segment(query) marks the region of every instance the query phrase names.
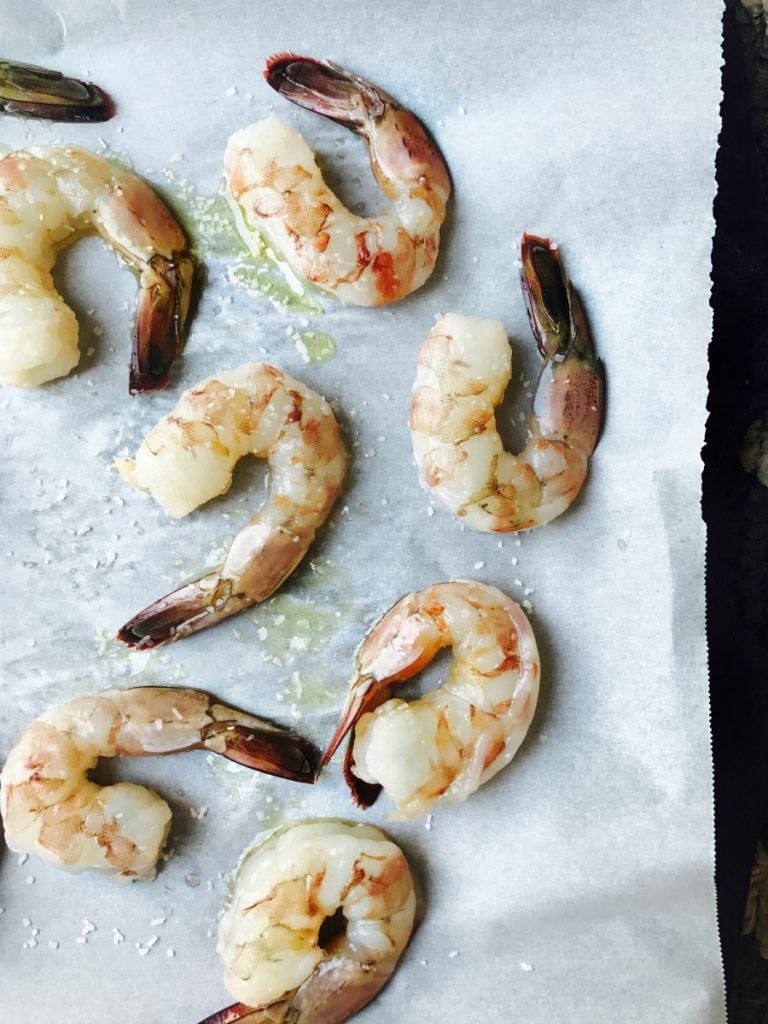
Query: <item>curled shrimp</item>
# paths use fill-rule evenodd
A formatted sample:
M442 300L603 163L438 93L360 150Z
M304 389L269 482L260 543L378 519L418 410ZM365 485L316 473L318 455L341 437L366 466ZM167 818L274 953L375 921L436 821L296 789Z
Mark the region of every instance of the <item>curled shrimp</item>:
M140 298L130 366L129 389L133 393L166 385L170 365L183 346L190 300L194 267L183 231L146 182L79 147L66 145L15 151L0 161L0 382L21 387L33 387L68 374L79 362L78 327L75 315L56 291L51 274L59 250L83 235L95 230L140 276Z
M524 739L535 710L539 690L540 662L531 624L518 605L498 589L471 580L436 584L424 591L406 595L375 624L355 654L355 666L338 728L322 761L327 764L345 736L351 731L345 762L345 776L356 804L369 807L383 788L397 806L392 820L414 819L437 806L459 804L510 762ZM412 677L426 665L442 647L451 645L455 658L445 684L418 700L386 699L389 687Z
M115 108L109 96L98 85L63 76L60 72L32 65L0 59L0 112L25 117L68 122L104 122L114 116Z
M90 781L87 774L101 757L159 755L204 748L256 770L302 782L314 782L314 748L306 741L266 721L218 703L205 692L171 687L143 687L123 690L109 690L54 706L25 728L12 748L0 775L0 804L8 847L17 852L35 854L48 863L70 871L92 870L130 880L155 877L155 866L169 833L171 812L166 802L144 787L127 782L104 787Z
M368 1003L389 979L411 936L415 924L416 902L412 878L404 854L381 830L365 825L327 819L301 822L278 830L243 855L235 875L232 899L220 921L217 950L225 968L225 986L240 1003L208 1018L203 1024L283 1024L341 1024ZM325 921L336 922L341 912L344 928L321 945L320 934Z
M274 367L264 364L248 364L208 379L185 393L174 411L158 423L140 446L135 461L123 460L117 466L132 486L149 491L170 515L180 517L229 488L235 463L247 452L267 460L270 471L269 493L259 512L235 538L221 567L157 600L123 626L118 635L125 643L147 647L174 640L214 624L271 595L303 558L338 495L346 467L346 454L333 412L321 396Z
M253 232L265 234L299 275L346 303L374 307L398 300L421 286L430 276L438 255L439 235L451 189L446 163L419 120L376 86L326 61L285 54L271 58L264 74L269 84L287 99L349 128L366 141L376 181L393 204L389 211L376 218L360 217L347 209L325 183L311 149L296 131L273 117L236 132L228 142L225 158L226 183L244 241L253 247Z
M596 447L603 418L604 375L601 363L596 358L579 298L561 268L557 250L549 240L525 234L522 243L522 284L531 327L545 362L534 397L527 444L518 456L505 451L497 430L494 409L501 401L511 376L511 354L505 330L498 321L450 314L441 318L431 330L420 351L410 413L411 440L423 480L442 505L473 529L488 532L519 531L548 523L571 505L586 478L589 458Z

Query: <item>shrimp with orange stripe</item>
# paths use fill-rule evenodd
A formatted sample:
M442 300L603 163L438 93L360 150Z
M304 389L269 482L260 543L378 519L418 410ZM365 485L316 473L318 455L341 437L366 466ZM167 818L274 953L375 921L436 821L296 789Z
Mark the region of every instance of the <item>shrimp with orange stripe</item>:
M447 164L419 119L377 86L326 61L280 53L269 60L265 74L268 84L288 100L347 127L367 141L374 178L393 206L379 216L368 218L350 212L326 184L311 148L295 129L272 117L238 131L229 139L225 156L226 187L242 237L249 247L258 246L261 234L272 243L295 273L343 302L363 306L377 306L397 301L424 284L434 268L451 185Z
M326 765L346 735L351 734L345 761L345 776L358 806L371 806L383 788L396 805L392 820L414 819L436 807L461 803L511 761L523 741L535 711L539 688L540 662L532 626L521 608L499 589L478 582L461 580L437 584L402 598L375 624L355 654L355 667L337 731L322 762ZM414 676L445 646L452 646L454 658L445 684L414 702L388 697L389 688Z

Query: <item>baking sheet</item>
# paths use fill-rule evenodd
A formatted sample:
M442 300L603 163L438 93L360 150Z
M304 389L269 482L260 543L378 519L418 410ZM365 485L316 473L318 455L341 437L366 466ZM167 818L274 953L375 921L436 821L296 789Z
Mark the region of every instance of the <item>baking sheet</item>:
M297 727L322 746L333 729L355 645L371 622L402 593L454 575L478 578L530 602L543 662L543 696L529 737L514 763L461 807L388 830L403 845L426 889L427 916L390 985L358 1018L368 1024L408 1018L540 1022L655 1021L718 1022L724 1019L712 884L712 818L699 485L705 403L713 160L718 130L720 4L698 2L485 4L285 5L184 4L184 12L148 3L5 3L2 9L6 55L92 78L113 93L117 119L100 126L53 126L2 118L0 140L12 147L63 139L126 157L209 237L209 204L220 184L223 148L230 132L273 112L298 127L320 155L346 201L379 208L362 144L339 128L282 101L260 80L264 59L280 49L329 57L381 84L425 119L450 164L456 191L436 273L424 289L387 310L346 309L323 300L324 314L283 311L231 280L232 252L211 258L188 346L167 392L127 398L127 364L135 280L92 238L59 259L59 282L81 320L82 365L70 377L30 393L3 388L1 481L4 567L0 757L26 722L51 703L111 685L188 684ZM326 813L385 823L386 799L365 816L351 809L336 762L312 789L234 772L198 753L108 766L106 776L148 781L173 804L172 855L154 882L125 888L88 876L67 876L4 851L0 860L0 1008L7 1024L26 1024L32 1004L39 1019L190 1024L229 1001L214 952L216 921L238 853L265 825ZM467 532L429 502L412 464L406 414L418 346L437 315L451 310L500 318L510 331L516 380L537 370L514 265L523 229L556 237L570 275L582 293L608 376L608 419L586 488L571 511L538 533L501 539ZM346 492L308 560L271 603L156 653L129 653L112 640L116 628L144 605L213 561L262 498L260 467L241 465L231 492L180 522L167 520L148 496L130 491L110 469L197 379L251 359L272 361L336 402L354 459ZM305 363L294 333L307 328L332 335L337 355L325 364ZM512 422L527 405L519 385L505 406Z

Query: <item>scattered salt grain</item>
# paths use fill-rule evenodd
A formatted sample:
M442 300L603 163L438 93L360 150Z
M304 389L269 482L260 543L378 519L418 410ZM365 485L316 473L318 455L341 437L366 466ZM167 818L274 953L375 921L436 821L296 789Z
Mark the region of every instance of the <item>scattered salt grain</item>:
M534 969L532 965L526 962L520 962L519 965L520 969L526 972L532 972Z
M238 91L236 86L232 84L226 91L226 96L233 96L237 95Z
M50 940L48 943L48 948L53 951L57 950L59 947L59 942L55 940Z
M474 569L478 570L484 568L485 564L485 562L483 561L479 561L474 564Z
M175 950L171 947L170 947L166 949L166 956L169 958L173 958L175 955Z
M457 950L452 950L448 955L449 958L455 958L459 956L459 951Z
M112 940L115 945L120 945L125 941L125 937L123 933L117 928L113 928L112 933Z
M430 812L427 816L424 827L426 831L431 831L432 827L432 815Z
M26 862L28 858L28 854L24 853L17 858L17 864L22 867Z

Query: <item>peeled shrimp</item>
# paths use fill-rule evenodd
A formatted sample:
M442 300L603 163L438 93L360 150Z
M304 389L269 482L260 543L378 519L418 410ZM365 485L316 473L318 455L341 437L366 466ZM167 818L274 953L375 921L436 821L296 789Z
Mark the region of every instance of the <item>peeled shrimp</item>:
M205 748L256 770L303 782L314 782L314 749L309 743L264 720L220 704L203 692L178 688L144 687L124 690L110 690L57 705L27 726L16 741L0 774L0 804L8 847L17 852L35 854L51 865L71 871L91 870L128 879L152 878L170 828L171 810L165 801L146 788L127 782L104 787L90 781L87 774L101 757L156 755Z
M228 143L225 158L226 183L243 239L253 247L254 232L266 235L295 272L345 303L376 307L400 299L421 286L429 278L437 259L440 231L451 189L449 173L442 157L419 120L379 88L329 62L286 54L271 58L264 74L269 84L289 100L348 127L366 140L376 181L394 205L377 218L364 218L349 211L326 185L311 149L295 130L272 117L234 133Z
M396 805L392 820L414 819L438 806L459 804L508 764L524 739L535 710L539 687L540 665L535 638L528 619L518 605L498 589L471 580L436 584L422 592L407 594L375 624L355 654L355 666L338 728L322 762L327 764L345 736L351 731L344 772L356 804L370 806L383 788ZM418 700L387 699L388 688L417 674L442 647L451 645L455 658L445 684Z
M330 819L301 822L280 829L245 853L236 871L232 899L219 924L218 953L225 967L225 986L240 1003L207 1019L206 1024L240 1021L244 1024L341 1024L368 1003L389 979L411 936L415 922L416 900L408 864L402 851L377 828ZM321 945L320 933L323 923L341 910L344 929Z
M501 402L511 376L511 353L504 328L498 321L449 313L434 325L420 351L410 414L413 449L424 482L441 504L471 528L486 532L517 531L546 524L568 508L585 482L589 458L596 447L603 416L604 373L595 355L579 299L562 270L556 249L549 240L524 234L522 245L522 281L531 327L545 362L535 393L527 444L518 456L505 451L497 430L494 409Z
M56 291L51 274L59 250L83 235L95 230L140 276L139 308L130 367L129 390L136 392L164 386L171 363L183 346L194 268L183 232L164 205L144 181L81 148L73 146L53 146L16 151L0 160L0 382L21 387L33 387L67 374L79 363L78 326L75 315Z
M120 629L119 638L128 644L149 647L179 638L213 624L271 595L302 560L338 495L346 468L346 454L332 410L321 396L274 367L264 364L248 364L208 379L185 393L174 411L158 423L139 447L136 459L117 463L122 475L132 486L148 490L169 515L180 517L229 488L235 463L247 452L267 460L270 470L269 494L259 512L235 538L220 568L152 603Z

